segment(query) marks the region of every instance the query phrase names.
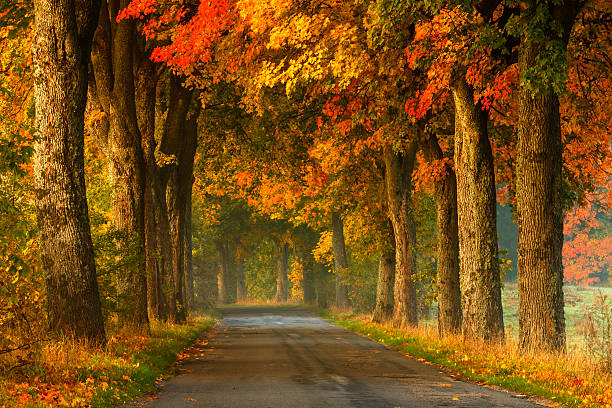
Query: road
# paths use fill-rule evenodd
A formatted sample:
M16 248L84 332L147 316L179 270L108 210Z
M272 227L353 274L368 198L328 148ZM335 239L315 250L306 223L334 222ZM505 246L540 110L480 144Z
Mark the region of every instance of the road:
M260 307L230 307L222 309L224 319L188 351L188 356L183 359L181 373L165 383L157 399L139 402L139 406L161 408L196 407L243 408L284 407L341 407L388 408L475 407L537 407L534 402L516 397L510 393L502 392L454 379L436 367L416 361L373 341L323 320L304 310L294 308Z

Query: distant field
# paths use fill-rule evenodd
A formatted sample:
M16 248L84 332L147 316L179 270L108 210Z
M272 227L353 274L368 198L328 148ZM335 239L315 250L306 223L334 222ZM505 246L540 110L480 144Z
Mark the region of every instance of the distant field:
M594 288L590 287L568 286L564 286L564 292L567 342L568 348L582 348L583 336L580 334L581 324L584 320L585 312L592 307L600 291L610 299L612 299L612 287L600 287ZM516 340L518 336L518 290L516 284L505 283L502 292L502 300L504 308L504 320L508 336Z
M612 302L612 287L591 287L565 286L564 289L567 345L570 350L573 348L582 349L583 343L583 338L581 334L581 325L584 320L585 312L593 306L599 293L603 293ZM504 320L507 336L515 341L518 340L518 293L517 284L513 283L505 283L502 292L502 299L504 310ZM437 324L435 315L421 323L427 325L433 325Z

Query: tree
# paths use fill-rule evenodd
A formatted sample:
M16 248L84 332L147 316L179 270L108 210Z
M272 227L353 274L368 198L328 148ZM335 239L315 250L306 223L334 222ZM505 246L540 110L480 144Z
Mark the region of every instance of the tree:
M457 184L455 172L449 160L446 160L437 138L433 133L425 133L422 151L431 165L438 166L435 181L434 192L436 204L437 240L437 253L436 282L438 293L438 330L441 335L456 333L460 332L462 319L461 304L459 255L457 193Z
M386 224L382 226L381 238L379 244L380 248L380 252L377 281L376 303L372 318L373 322L381 323L389 320L393 317L394 301L395 269L395 240L393 234L393 228L390 220Z
M462 323L464 336L492 341L504 340L503 314L501 300L501 285L498 258L496 219L496 193L492 152L487 130L487 114L479 104L474 104L473 90L464 78L465 74L461 73L452 80L451 85L455 107L455 161L457 177L457 193L462 305Z
M559 85L565 66L566 46L576 17L580 10L581 2L568 0L559 6L550 2L528 4L521 14L525 24L522 31L519 58L519 68L521 72L521 86L519 96L518 140L517 155L517 187L519 275L519 346L525 350L565 350L565 319L564 315L562 250L563 242L562 156L563 152L559 106ZM544 68L544 63L552 68L552 76Z
M49 324L52 330L65 333L100 344L106 342L99 297L85 191L83 147L84 117L87 91L89 54L100 5L98 1L85 1L63 0L58 1L36 0L34 4L35 26L33 48L34 75L36 108L36 124L39 134L35 147L34 166L37 217L39 228L42 266L46 274Z
M418 322L415 273L416 263L416 230L413 213L414 209L411 194L412 187L411 182L411 177L414 167L416 156L417 144L416 140L411 140L403 153L393 152L393 146L387 147L384 152L385 166L385 176L389 213L393 227L395 242L395 273L393 322L396 327L415 326Z
M148 326L146 265L145 252L145 167L142 138L138 120L139 113L146 116L146 112L137 112L136 74L143 72L138 69L142 62L138 59L148 59L148 55L141 49L144 45L142 41L137 41L136 23L132 21L116 21L120 8L127 6L128 1L112 2L102 1L100 13L92 50L92 69L95 81L90 84L90 99L95 97L108 125L96 133L100 145L110 164L110 175L113 185L112 210L114 227L123 234L118 246L128 248L140 255L134 265L128 265L117 278L117 286L119 302L119 317L123 322L143 326ZM147 84L154 89L155 82ZM144 109L152 108L141 105Z
M340 309L346 309L349 307L348 288L344 281L344 276L350 274L349 269L344 237L344 231L343 222L341 216L338 212L332 212L332 245L334 257L335 282L335 290L336 294L335 303L336 307Z

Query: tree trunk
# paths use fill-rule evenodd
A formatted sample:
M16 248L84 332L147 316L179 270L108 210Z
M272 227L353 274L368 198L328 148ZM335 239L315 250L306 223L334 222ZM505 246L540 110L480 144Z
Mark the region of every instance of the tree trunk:
M519 94L519 107L516 190L518 215L519 347L526 351L542 350L553 351L565 350L565 329L562 256L563 236L563 216L562 179L563 150L558 97L549 82L538 92L525 86L521 87ZM548 49L544 43L558 40L558 31L551 28L543 30L544 39L536 39L524 34L519 51L519 66L521 73L526 73L538 66L538 59ZM578 10L577 2L568 1L559 6L553 6L556 23L564 30L563 43L564 48ZM527 20L534 14L533 8L528 8L524 13Z
M413 214L414 209L411 194L411 179L415 161L417 148L417 143L412 141L403 153L394 152L390 145L384 151L385 169L385 180L388 199L388 205L389 217L392 223L395 240L395 271L393 324L397 327L416 326L418 322L415 275L416 263L416 229Z
M451 165L446 165L441 179L435 181L435 189L434 193L436 204L437 236L437 273L436 282L438 293L438 329L440 336L459 333L461 329L461 296L459 278L459 250L457 204L457 182L455 172ZM445 158L434 133L425 136L423 151L426 158L430 163Z
M395 239L393 235L393 229L388 220L383 227L384 231L381 237L377 287L376 298L376 303L372 318L372 322L380 323L388 321L393 317L394 299L393 295L395 279Z
M154 154L155 148L155 113L157 78L154 67L147 54L141 51L145 46L138 46L135 73L135 98L138 127L140 131L144 165L144 251L147 285L147 293L148 315L150 319L167 320L167 306L162 289L163 285L163 263L161 253L161 247L157 231L159 227L155 214L154 184L156 176L156 167Z
M277 287L275 301L280 303L287 302L288 296L288 275L289 245L286 243L281 243L278 249L277 268Z
M228 247L227 243L223 242L217 242L217 249L219 260L219 268L217 276L218 290L218 302L221 304L225 304L229 303L229 300L227 284L227 280L229 265L229 260Z
M236 261L236 301L240 303L241 302L245 302L247 299L246 286L244 270L244 262L243 255L239 249L236 254L235 263Z
M49 325L52 330L97 344L105 344L105 333L98 288L86 197L84 173L84 118L88 81L88 63L91 43L99 8L98 1L51 0L35 0L34 5L35 26L32 50L34 66L34 91L38 134L33 161L36 205L42 268L46 276L46 290Z
M184 258L185 244L185 232L186 202L192 198L187 196L193 183L193 169L195 153L197 142L197 115L193 114L186 122L183 127L183 138L181 148L177 157L178 163L172 169L166 193L170 225L170 239L172 248L174 281L178 312L177 317L178 322L184 322L186 318L185 306L186 302L184 289L185 281L185 262Z
M350 305L348 294L348 287L344 282L349 273L343 229L343 221L339 213L333 211L332 216L332 243L334 259L335 281L336 302L335 304L338 309L348 309Z
M305 304L310 305L314 304L316 300L315 284L314 279L314 267L315 261L311 251L309 251L302 255L303 271L302 288L303 286L303 300Z
M455 106L455 159L457 182L458 221L460 256L460 282L462 294L463 333L466 338L473 338L488 341L504 341L504 333L496 226L496 193L492 152L487 130L487 114L479 104L474 104L473 92L462 73L454 77L451 85Z
M192 226L192 189L193 185L192 183L188 185L186 197L185 208L184 251L185 277L185 288L186 308L188 312L192 311L194 307L194 285L193 262Z
M122 323L141 326L148 325L144 206L145 178L144 156L136 106L136 88L134 72L137 67L134 50L137 46L135 21L115 22L118 11L129 4L129 0L122 0L118 2L103 2L92 50L92 63L96 84L97 96L109 122L109 133L103 145L106 149L105 153L109 161L111 179L113 184L112 199L112 217L115 228L123 234L118 245L120 251L135 258L126 266L117 277L117 288L119 304L119 316Z

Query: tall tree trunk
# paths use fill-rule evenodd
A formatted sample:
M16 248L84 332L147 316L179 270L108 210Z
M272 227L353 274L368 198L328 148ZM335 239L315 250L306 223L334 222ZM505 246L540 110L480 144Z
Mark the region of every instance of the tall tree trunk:
M194 160L197 143L197 114L193 114L182 127L183 133L182 145L177 158L178 162L171 172L166 193L170 224L170 239L172 248L174 280L178 314L176 319L180 322L185 321L186 317L185 303L186 304L184 287L185 283L184 255L185 247L185 221L186 201L192 197L187 197L193 183L193 170Z
M314 279L314 267L315 261L311 251L306 252L308 253L302 254L303 274L302 284L303 290L303 300L305 304L310 305L314 304L316 300L315 284Z
M372 321L379 323L388 321L393 317L394 301L394 296L393 296L395 280L395 258L396 254L395 247L395 240L392 226L389 219L383 227L383 231L381 235L380 250L376 298L376 303L372 318Z
M245 302L247 299L246 286L244 270L244 260L242 252L237 245L238 250L236 252L235 262L236 264L236 302Z
M117 276L117 289L119 301L119 316L122 323L143 326L148 325L144 211L145 199L145 171L141 137L136 106L136 94L134 73L137 66L134 60L136 45L136 22L127 20L117 23L116 19L119 9L128 6L129 0L109 3L103 1L92 50L92 62L98 98L109 122L109 133L106 141L102 145L106 147L105 153L109 161L111 179L113 183L112 200L112 217L115 228L123 234L118 248L134 257L133 261Z
M487 129L487 114L479 104L474 104L473 91L465 79L463 72L454 76L451 86L455 105L455 159L457 182L458 221L460 256L460 282L462 294L463 333L466 338L473 338L488 341L504 341L504 333L496 224L496 193L492 152Z
M225 304L229 303L228 289L227 285L227 281L229 273L229 262L228 246L226 242L217 242L217 249L219 261L219 268L217 276L218 292L218 303Z
M164 304L167 308L167 319L172 322L182 321L182 317L179 314L179 300L176 292L177 284L175 280L175 264L170 228L170 215L167 200L168 185L176 166L176 160L179 156L184 136L184 129L192 98L192 92L183 88L179 79L166 72L158 81L156 92L155 121L155 139L157 143L152 159L151 174L148 173L149 181L152 187L154 210L157 223L157 239L160 251L162 268L162 291Z
M519 94L519 107L516 192L517 197L518 223L519 347L527 351L539 350L556 351L565 350L565 329L562 256L563 236L562 170L563 150L558 97L553 88L551 78L544 78L541 88L534 91L533 87L521 86ZM542 58L554 58L549 55L551 48L556 52L566 52L567 43L575 20L584 2L568 0L560 4L546 2L528 7L522 11L522 17L529 27L523 31L519 53L519 69L523 75L537 69ZM537 21L536 35L530 36L536 13L548 7L550 21ZM563 34L559 39L559 28Z
M144 52L144 44L139 44L136 61L135 74L135 97L138 126L140 131L144 165L144 244L145 250L144 254L146 271L148 315L150 319L167 320L167 308L162 289L163 285L163 264L161 254L161 248L157 231L159 227L157 223L154 196L154 180L156 176L156 167L154 154L155 148L155 112L157 81L157 77L153 63Z
M288 296L288 272L289 264L288 266L289 256L289 245L286 243L281 243L278 248L277 267L277 287L275 300L280 303L287 302Z
M52 330L100 344L105 343L105 333L100 303L86 197L84 171L84 118L88 81L88 67L90 48L99 9L99 1L34 0L35 28L32 50L34 66L34 91L36 110L36 124L38 131L33 162L36 205L42 267L45 274L49 324Z
M350 305L348 294L348 286L343 282L345 281L344 277L348 275L349 271L348 266L343 228L343 220L338 212L332 212L332 244L334 259L335 281L336 302L335 304L337 308L344 309L348 309Z
M194 284L193 261L192 226L192 189L193 185L191 182L187 188L185 213L184 246L185 283L185 289L186 307L188 312L192 311L194 307Z
M397 327L416 326L418 322L416 287L415 277L416 273L416 229L413 214L414 209L411 194L412 187L411 179L415 161L417 148L417 144L414 140L407 146L406 151L402 153L394 152L390 145L384 151L385 169L385 180L388 199L388 205L389 217L392 223L395 241L395 271L393 324Z
M438 329L440 336L447 334L455 334L461 331L461 301L459 265L458 217L457 212L457 182L455 172L451 165L446 164L442 178L435 181L435 189L434 193L436 204L437 236L437 273L436 282L438 293ZM427 134L425 138L422 149L427 160L433 162L444 158L443 152L438 143L437 137L433 134Z
M178 313L173 270L173 255L170 237L170 225L166 200L166 190L164 182L157 175L151 180L152 186L153 205L154 215L157 227L156 232L160 258L160 279L161 283L160 294L160 300L163 304L164 315L169 322L176 322Z

